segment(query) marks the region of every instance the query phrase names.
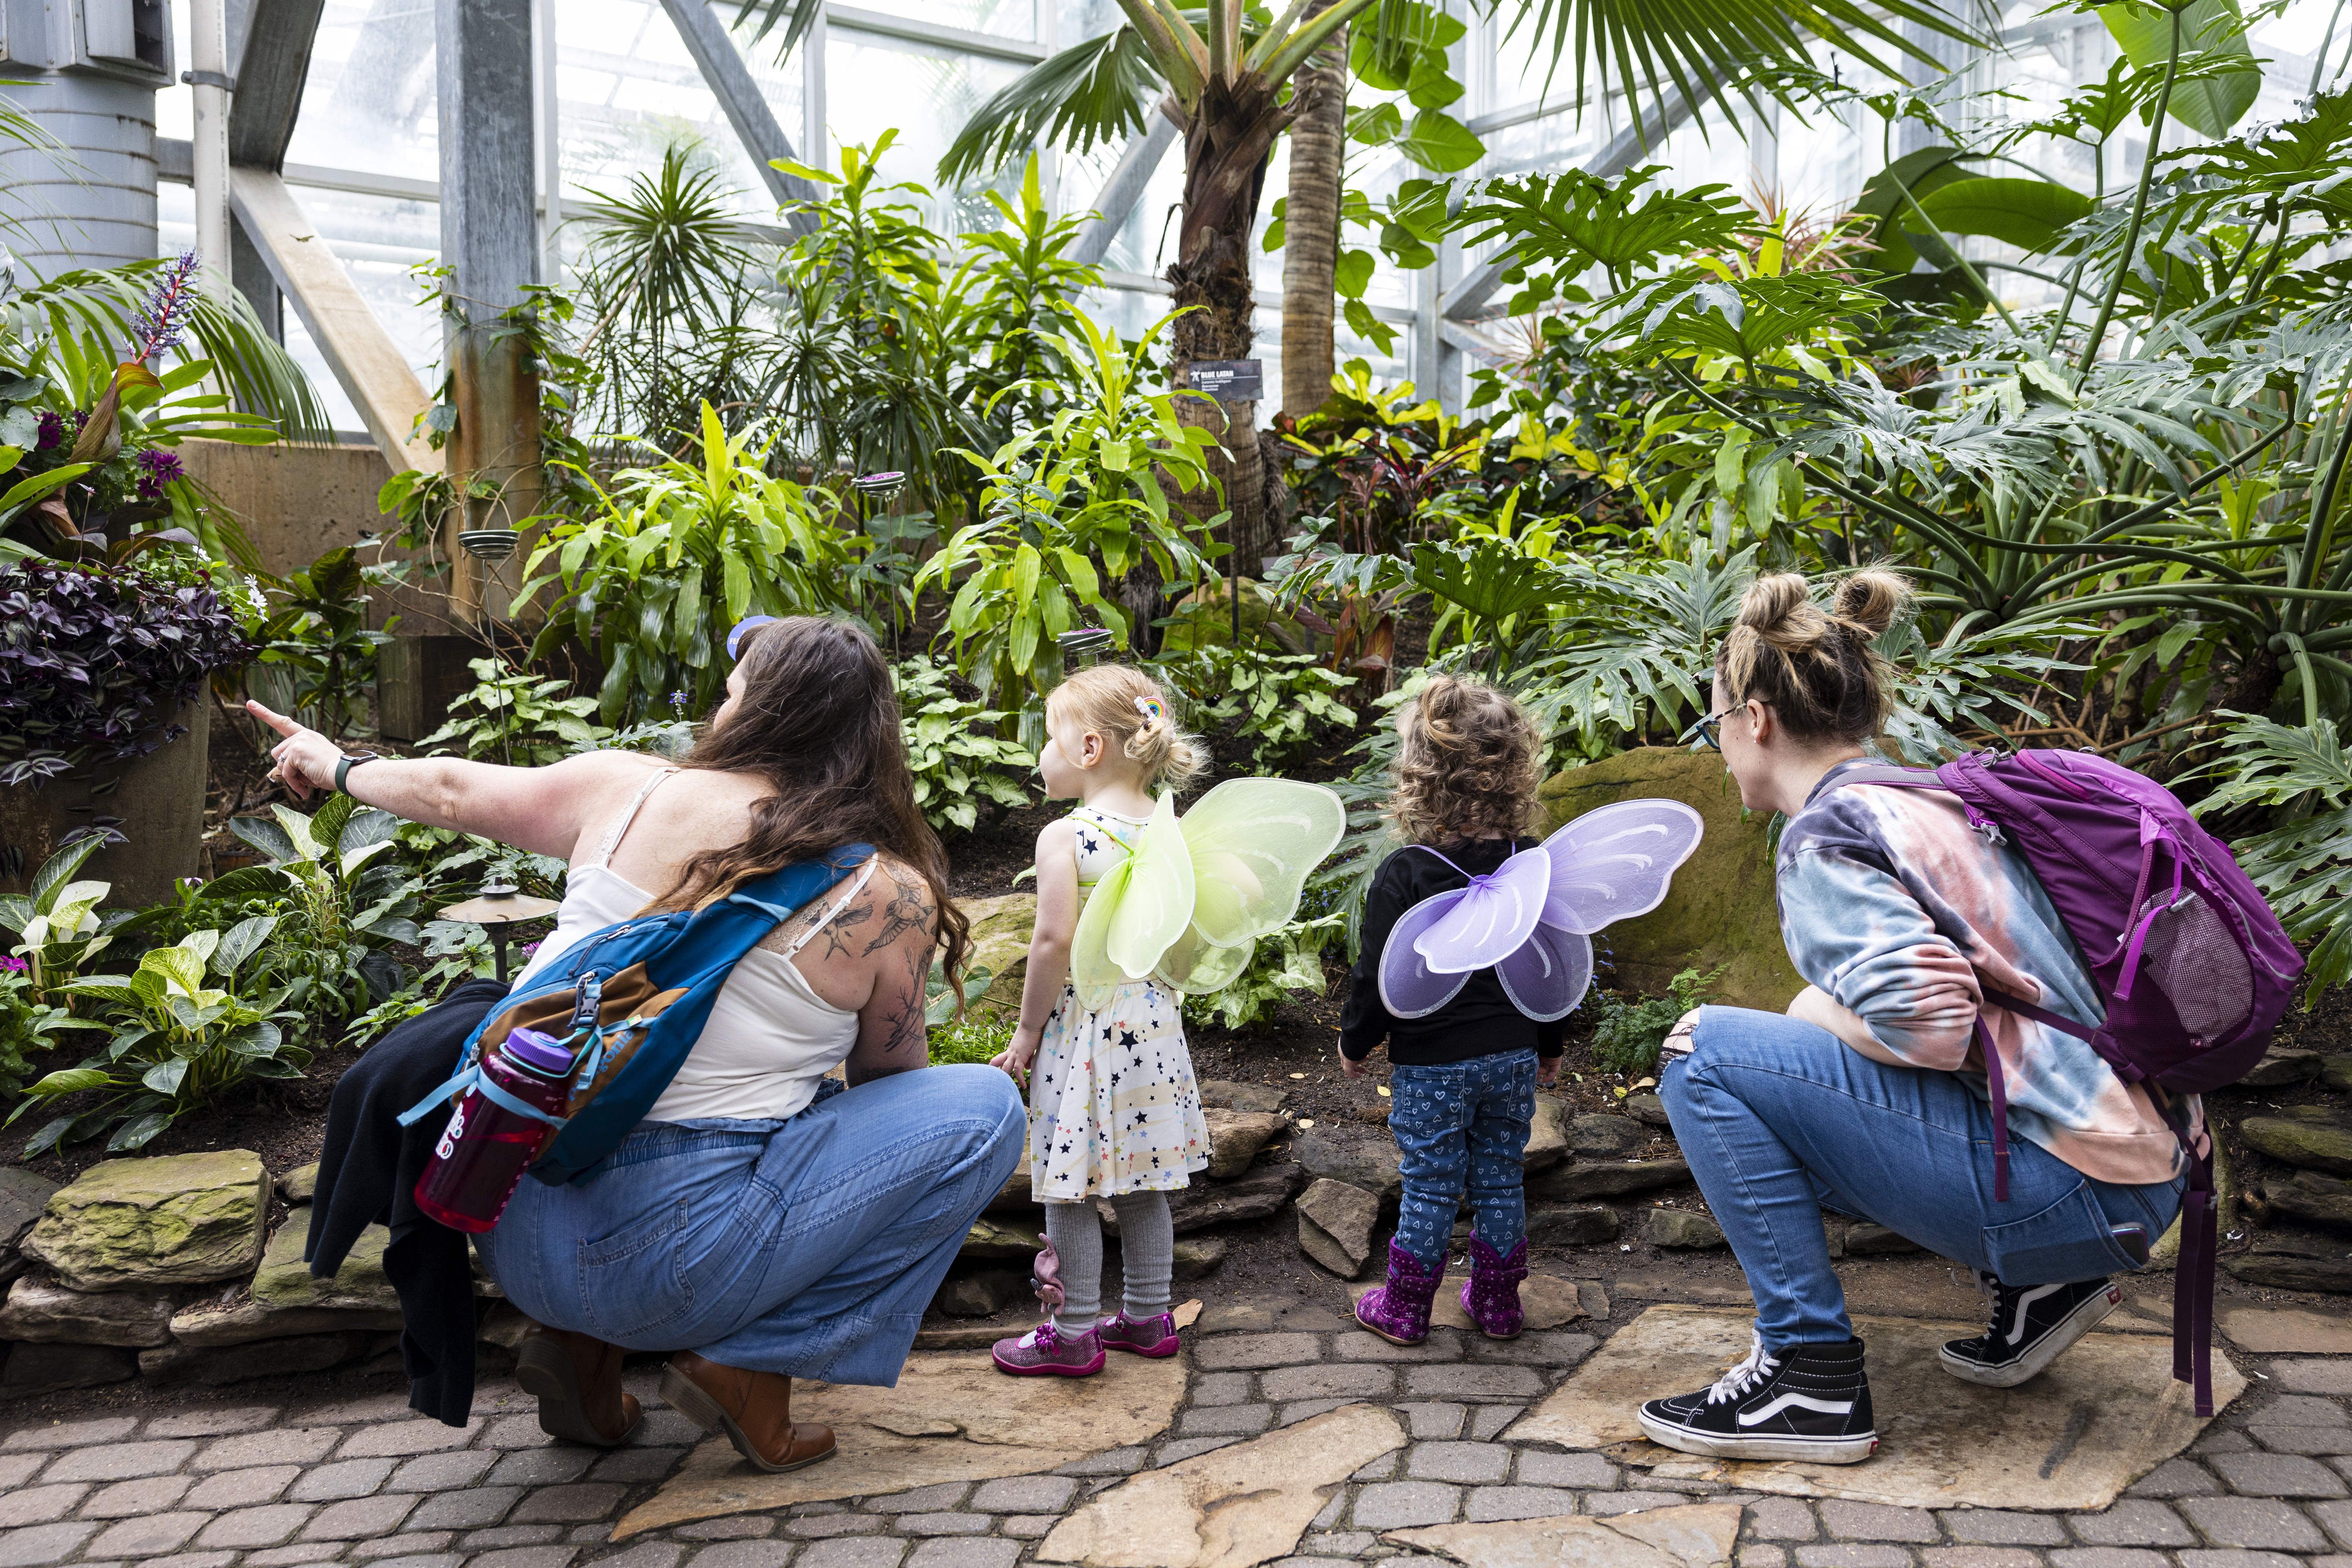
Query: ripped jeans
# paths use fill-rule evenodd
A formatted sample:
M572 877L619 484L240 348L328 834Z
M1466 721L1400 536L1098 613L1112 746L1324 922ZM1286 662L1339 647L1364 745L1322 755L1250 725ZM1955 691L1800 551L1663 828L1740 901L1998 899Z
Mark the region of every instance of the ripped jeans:
M1841 1285L1832 1267L1821 1208L1871 1220L1939 1255L2015 1285L2078 1282L2137 1268L2112 1234L2115 1226L2139 1225L2152 1244L2177 1215L2184 1179L2132 1186L2094 1181L2032 1142L2011 1135L2009 1200L1994 1200L1991 1110L1954 1073L1885 1065L1863 1056L1821 1026L1780 1015L1712 1005L1701 1010L1689 1053L1664 1058L1659 1092L1693 1173L1745 1273L1756 1303L1758 1329L1769 1352L1801 1342L1842 1342L1853 1335Z

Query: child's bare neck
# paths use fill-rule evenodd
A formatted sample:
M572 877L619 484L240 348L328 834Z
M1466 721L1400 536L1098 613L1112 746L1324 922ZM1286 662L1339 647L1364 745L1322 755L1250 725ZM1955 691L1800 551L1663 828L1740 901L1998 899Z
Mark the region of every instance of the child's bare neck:
M1078 797L1081 805L1111 815L1138 819L1149 819L1156 804L1141 780L1130 775L1098 780L1089 779L1081 786Z

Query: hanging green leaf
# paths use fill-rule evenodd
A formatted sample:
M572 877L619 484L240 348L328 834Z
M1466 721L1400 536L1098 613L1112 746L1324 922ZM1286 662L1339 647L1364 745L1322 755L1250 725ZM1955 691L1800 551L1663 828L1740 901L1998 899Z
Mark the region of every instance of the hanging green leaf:
M2205 69L2176 83L2169 102L2169 116L2204 137L2221 138L2252 109L2260 93L2263 79L2245 38L2246 21L2235 0L2193 0L2183 8L2119 2L2098 7L2098 14L2132 65L2143 71L2162 72L2171 54L2174 8L2180 13L2180 49L2183 59L2201 53L2210 68L2239 58L2247 61L2244 68Z
M1987 177L1957 179L1918 198L1921 210L1945 233L1989 236L2032 253L2052 250L2061 231L2096 210L2090 198L2064 185L2042 180Z

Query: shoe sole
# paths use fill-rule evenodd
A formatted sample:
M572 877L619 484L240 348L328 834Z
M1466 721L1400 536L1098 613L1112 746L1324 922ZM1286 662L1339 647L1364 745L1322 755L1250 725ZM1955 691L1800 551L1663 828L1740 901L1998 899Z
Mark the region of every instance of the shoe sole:
M1152 1345L1147 1346L1106 1341L1105 1351L1114 1350L1154 1359L1165 1358L1176 1354L1181 1347L1179 1336L1171 1335Z
M1100 1372L1106 1363L1107 1353L1099 1350L1089 1363L1077 1366L1045 1363L1031 1366L1014 1366L992 1354L992 1362L1001 1373L1015 1376L1056 1376L1071 1378L1091 1376Z
M1639 1425L1652 1442L1680 1451L1706 1457L1747 1460L1787 1460L1841 1465L1859 1463L1869 1458L1879 1444L1875 1432L1849 1437L1812 1439L1783 1436L1769 1437L1722 1437L1689 1431L1654 1419L1645 1410L1637 1412Z
M638 1423L633 1423L617 1436L606 1436L597 1431L587 1417L577 1371L562 1346L535 1334L526 1339L519 1351L516 1378L519 1386L539 1401L538 1418L543 1431L558 1439L602 1448L613 1448L626 1441Z
M782 1473L805 1468L835 1456L837 1445L814 1456L783 1463L772 1462L759 1454L733 1417L717 1401L682 1373L666 1367L659 1385L664 1400L707 1432L724 1431L740 1456L755 1467L769 1473Z
M2110 1286L2103 1292L2082 1302L2021 1357L1993 1367L1954 1355L1948 1347L1939 1351L1939 1358L1946 1370L1959 1380L1988 1387L2013 1387L2032 1379L2121 1305L2120 1287Z
M1410 1347L1419 1345L1426 1342L1426 1331L1417 1337L1408 1338L1400 1336L1356 1314L1356 1320L1360 1326L1381 1338L1397 1345Z

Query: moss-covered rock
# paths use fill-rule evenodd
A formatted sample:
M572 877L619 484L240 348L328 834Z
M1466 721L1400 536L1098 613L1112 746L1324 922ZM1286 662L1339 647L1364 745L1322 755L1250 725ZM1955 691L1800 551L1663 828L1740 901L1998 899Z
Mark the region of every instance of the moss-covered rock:
M2324 1122L2276 1118L2250 1118L2239 1125L2240 1139L2258 1152L2289 1164L2337 1175L2352 1175L2352 1128Z
M1599 806L1631 798L1669 798L1698 809L1705 821L1704 839L1677 873L1665 901L1650 914L1611 926L1593 940L1613 963L1619 988L1662 994L1680 970L1725 971L1716 985L1726 1004L1774 1011L1782 1010L1805 984L1789 962L1780 936L1766 814L1743 815L1738 790L1717 753L1647 746L1561 773L1545 783L1539 793L1549 832Z
M957 900L971 923L971 948L967 963L971 969L986 968L991 973L989 987L974 1005L1003 1017L1008 1022L1017 1019L1029 946L1034 925L1037 900L1034 893L1012 893L991 898Z
M381 1331L402 1327L398 1298L384 1272L383 1257L391 1237L382 1226L367 1226L334 1277L314 1279L303 1257L311 1210L297 1206L271 1237L261 1263L242 1298L198 1301L171 1320L173 1339L190 1346L213 1347L331 1331Z
M50 1196L45 1215L21 1244L26 1254L49 1265L67 1287L79 1290L210 1282L246 1275L261 1260L268 1176L257 1153L231 1151L103 1161Z

